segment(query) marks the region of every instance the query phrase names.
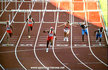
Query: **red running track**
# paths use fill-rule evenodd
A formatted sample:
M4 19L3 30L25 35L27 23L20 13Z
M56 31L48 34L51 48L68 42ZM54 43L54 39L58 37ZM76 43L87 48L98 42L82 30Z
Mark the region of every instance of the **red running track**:
M54 28L56 23L42 23L42 25L40 31L40 33L39 30L39 27L41 23L35 23L35 24L31 33L31 37L29 40L27 37L27 25L25 28L20 41L18 45L17 52L18 59L19 59L23 66L27 68L29 70L45 70L43 69L31 69L31 67L40 68L38 67L43 67L37 59L34 54L34 45L37 37L38 31L39 34L35 50L38 58L46 67L53 67L56 69L49 69L52 70L67 70L67 68L62 65L56 58L54 54L54 52L59 60L65 65L72 70L89 70L89 69L79 62L75 57L72 52L71 47L72 47L75 55L83 62L88 66L94 70L107 70L108 68L108 67L103 64L94 57L91 53L89 48L88 39L86 35L85 38L85 42L82 42L81 39L81 29L78 25L77 27L72 26L72 34L70 32L69 39L69 43L65 42L63 42L63 27L57 28L57 33L56 31L57 36L57 40L55 42L54 46L54 50L51 47L48 53L45 52L46 45L45 47L44 45L46 44L47 34L42 32L44 31L42 30L49 29L52 25ZM9 43L15 45L13 46L3 46L3 44L6 44L6 35L5 37L0 45L0 63L5 69L12 70L23 70L23 69L17 60L15 54L15 47L22 32L24 25L24 23L13 23L14 30L12 38L11 37ZM89 28L90 38L90 43L92 47L92 50L97 57L107 64L108 64L107 54L107 50L108 51L106 46L92 46L98 44L96 43L95 42L95 36L93 35L93 31L97 29L99 27L93 26ZM59 21L65 21L70 18L68 18L69 14L65 13L59 13ZM53 19L53 15L51 12L50 14L46 13L45 12L44 21L54 21ZM18 12L14 20L15 21L24 21L22 16L24 15ZM0 39L1 39L5 31L5 25L1 25L0 23L0 28L2 28L2 30L0 30ZM35 21L39 21L38 18L39 18L37 13L32 12L31 14ZM10 13L4 12L4 13L1 18L5 18L6 19L1 19L0 21L4 21L9 19L4 17ZM27 3L23 3L21 7L21 9L28 9L23 6L28 5L30 5ZM56 8L48 2L48 6L47 9L53 8L54 9ZM105 45L106 45L104 34L103 33L102 44ZM40 8L35 5L37 5L43 6L39 3L37 3L35 4L34 8L39 9L41 9ZM79 21L84 21L80 19L76 17L75 17L75 20L81 22ZM84 47L82 47L82 45L87 45ZM72 37L72 43L71 42L71 35ZM63 23L61 23L56 24L59 25ZM7 9L9 9L10 5ZM12 3L9 4L12 5ZM58 66L59 68L59 69L57 68ZM64 17L66 18L61 18ZM77 45L79 44L80 46ZM71 46L71 44L73 45ZM41 17L42 19L42 16ZM65 45L67 46L64 46ZM76 45L78 46L75 46Z

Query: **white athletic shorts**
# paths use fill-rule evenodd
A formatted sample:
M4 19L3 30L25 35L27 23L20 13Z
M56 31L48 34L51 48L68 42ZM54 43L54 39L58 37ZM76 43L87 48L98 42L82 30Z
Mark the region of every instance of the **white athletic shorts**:
M65 31L68 35L70 30L68 29L64 29L64 33Z

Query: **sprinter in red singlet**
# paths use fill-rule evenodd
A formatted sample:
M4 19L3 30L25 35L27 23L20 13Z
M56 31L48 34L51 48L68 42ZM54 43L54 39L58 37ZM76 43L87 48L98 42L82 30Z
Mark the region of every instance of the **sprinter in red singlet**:
M7 43L8 45L9 37L11 38L13 33L12 32L13 30L12 25L9 25L9 21L6 22L6 26L7 38Z
M30 29L32 32L33 25L35 22L30 14L29 18L27 18L26 22L28 22L28 38L31 38L30 33Z
M53 46L53 37L56 36L55 32L53 27L50 27L50 30L45 30L42 32L46 33L47 32L48 33L47 44L46 52L48 52L48 45L50 45L50 48L52 44Z

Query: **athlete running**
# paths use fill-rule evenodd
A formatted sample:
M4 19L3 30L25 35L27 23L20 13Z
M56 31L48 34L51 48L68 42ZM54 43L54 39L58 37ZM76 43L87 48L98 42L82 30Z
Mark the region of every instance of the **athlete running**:
M88 35L88 30L87 29L90 25L87 26L85 23L81 24L82 23L78 23L82 29L82 40L84 43L84 34Z
M64 41L68 41L67 42L69 41L68 38L70 30L70 25L71 25L69 21L65 22L67 23L57 26L58 27L64 26Z
M42 32L47 33L48 33L47 44L46 52L48 52L48 45L50 45L50 48L53 44L53 40L54 36L56 36L55 32L53 27L50 27L50 30L45 30Z
M99 45L101 46L102 33L104 31L103 27L101 27L93 33L97 34L96 35L96 42L98 42L98 37L99 39Z
M28 38L31 38L30 33L30 29L32 32L33 26L33 25L35 22L32 17L31 15L27 18L26 22L28 22Z
M13 30L12 25L9 25L9 21L7 21L6 26L7 38L7 45L8 47L9 36L11 38L13 33L12 32Z

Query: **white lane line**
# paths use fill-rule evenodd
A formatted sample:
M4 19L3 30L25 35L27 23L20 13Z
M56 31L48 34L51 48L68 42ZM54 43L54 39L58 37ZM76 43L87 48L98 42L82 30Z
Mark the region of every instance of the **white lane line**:
M0 15L0 18L2 16L5 10L6 10L10 3L10 0L9 2L5 8Z
M91 48L90 37L89 31L87 27L88 33L88 39L89 47L90 51L92 54L96 59L107 67L108 67L108 64L105 63L97 57L94 53ZM85 11L85 15L86 25L88 25L87 20L86 9ZM84 2L84 4L85 4L85 3ZM85 5L84 6L85 8Z
M3 40L6 34L6 31L0 41L0 45Z
M6 69L0 64L0 67L4 70Z
M64 64L57 56L54 49L55 39L55 37L54 37L52 51L53 49L53 53L55 57L60 63L61 64L66 68L69 70L72 70ZM59 12L57 12L57 15L55 27L55 32L56 34L57 24L59 17ZM58 9L59 11L60 6L60 2L59 1Z
M13 20L9 23L12 24L12 21L13 23L15 16L16 18L17 13L18 12L16 12L12 19ZM6 30L3 36L0 41L0 44L2 42L6 34ZM19 10L22 4L23 3L21 3L18 9Z
M91 70L94 70L92 68L88 66L77 57L73 49L72 40L72 24L71 27L71 51L72 53L78 61L86 67ZM72 10L71 12L71 22L74 22L74 16L72 16ZM72 7L72 3L71 1L71 5ZM73 19L73 20L72 21L72 19Z
M94 53L91 48L90 38L89 33L89 29L88 32L88 39L89 47L90 51L95 58L107 67L108 67L108 64L107 64L98 58Z
M17 60L22 67L23 69L27 70L27 69L20 61L17 55L17 48L21 39L25 29L27 23L26 22L21 33L17 43L15 47L15 55ZM32 7L32 10L33 8L35 4L35 2ZM31 13L31 10L29 14L28 17ZM23 1L22 2L23 4Z
M83 62L86 64L101 64L101 62ZM82 63L77 63L80 64Z
M44 20L45 12L47 8L48 1L46 1L45 7L42 17L41 21L37 35L34 46L34 54L36 58L39 62L45 69L49 70L49 68L44 65L40 60L37 55L36 51L35 51L38 39L39 38L40 30L42 26L43 20Z

